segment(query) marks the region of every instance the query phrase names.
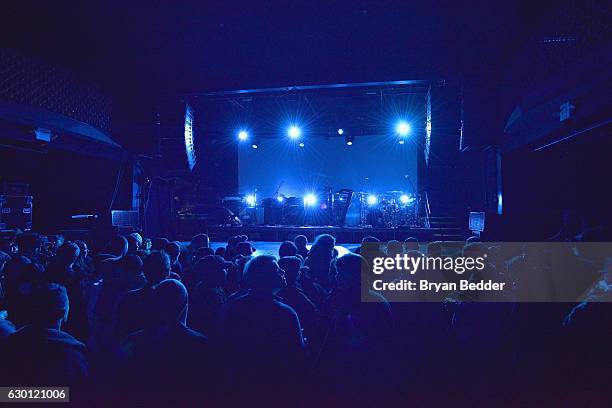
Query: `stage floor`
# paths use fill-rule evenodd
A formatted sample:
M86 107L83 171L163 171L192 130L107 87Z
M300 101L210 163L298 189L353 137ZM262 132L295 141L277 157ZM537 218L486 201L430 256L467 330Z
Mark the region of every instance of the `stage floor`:
M278 250L281 242L259 241L249 241L257 251L253 254L256 256L261 255L272 255L278 257ZM340 255L347 253L352 251L360 245L356 244L345 244L343 245L337 245L336 248L339 252ZM219 247L228 244L225 242L211 242L211 248L215 250ZM308 246L309 249L311 242Z
M407 238L414 237L423 242L440 240L447 241L465 240L466 236L463 231L453 230L446 228L379 228L357 227L313 226L211 226L203 225L195 221L181 226L180 235L183 240L188 240L197 233L206 232L213 242L226 242L229 237L236 235L247 235L250 241L271 242L281 242L294 239L298 235L305 235L311 243L319 234L329 234L334 236L339 244L358 244L365 236L374 236L382 241L397 240L402 241Z

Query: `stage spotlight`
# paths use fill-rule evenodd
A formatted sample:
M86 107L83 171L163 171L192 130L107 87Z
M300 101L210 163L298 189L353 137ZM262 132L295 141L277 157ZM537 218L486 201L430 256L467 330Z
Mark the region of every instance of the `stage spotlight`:
M345 136L345 141L346 145L350 146L353 145L353 140L354 142L353 136L349 135Z
M248 195L247 195L245 199L246 203L251 207L254 207L256 204L256 195L252 194Z
M367 200L368 205L373 206L377 204L378 202L378 198L374 195L368 195Z
M344 134L344 130L341 128L339 128L337 132L338 132L339 135L343 135Z
M304 147L305 146L304 142L300 142L299 145L299 147Z
M240 141L244 141L248 139L248 132L244 130L241 130L238 134L238 138Z
M403 139L400 139L399 142L399 144L403 145L405 142Z
M316 205L318 200L316 195L311 193L304 195L304 205L307 206L314 206Z
M400 202L403 204L408 204L410 201L410 196L406 194L404 194L400 196Z
M259 147L260 143L260 142L259 138L254 138L254 140L252 142L252 147L253 149L257 149Z
M294 125L288 129L288 134L290 138L295 139L299 138L301 135L301 129L298 127Z
M406 136L410 133L411 129L410 125L408 122L404 121L399 121L396 125L395 129L397 134L401 137L405 137Z
M282 203L284 201L284 197L282 195L278 195L276 198L279 203Z

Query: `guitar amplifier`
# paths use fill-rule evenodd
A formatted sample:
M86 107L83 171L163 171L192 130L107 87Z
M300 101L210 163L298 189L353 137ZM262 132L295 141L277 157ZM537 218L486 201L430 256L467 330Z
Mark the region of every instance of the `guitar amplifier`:
M20 229L24 231L30 231L32 228L32 219L33 197L28 195L0 195L0 229Z
M139 227L139 215L138 211L113 210L111 213L112 226L117 227Z

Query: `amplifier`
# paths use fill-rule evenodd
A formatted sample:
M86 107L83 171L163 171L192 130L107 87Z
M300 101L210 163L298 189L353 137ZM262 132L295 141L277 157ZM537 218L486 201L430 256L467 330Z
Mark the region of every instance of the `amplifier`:
M0 229L20 229L24 231L30 231L32 228L32 219L33 197L28 195L0 195Z
M112 226L117 227L139 227L139 215L138 211L113 210L111 213Z

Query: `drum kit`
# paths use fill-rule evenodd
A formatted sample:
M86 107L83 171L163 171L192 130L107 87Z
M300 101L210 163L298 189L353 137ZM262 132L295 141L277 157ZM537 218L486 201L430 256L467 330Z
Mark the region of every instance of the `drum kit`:
M407 226L414 227L418 226L418 198L403 191L394 190L378 195L360 193L360 197L362 212L365 216L362 220L364 226L395 228L402 226Z

